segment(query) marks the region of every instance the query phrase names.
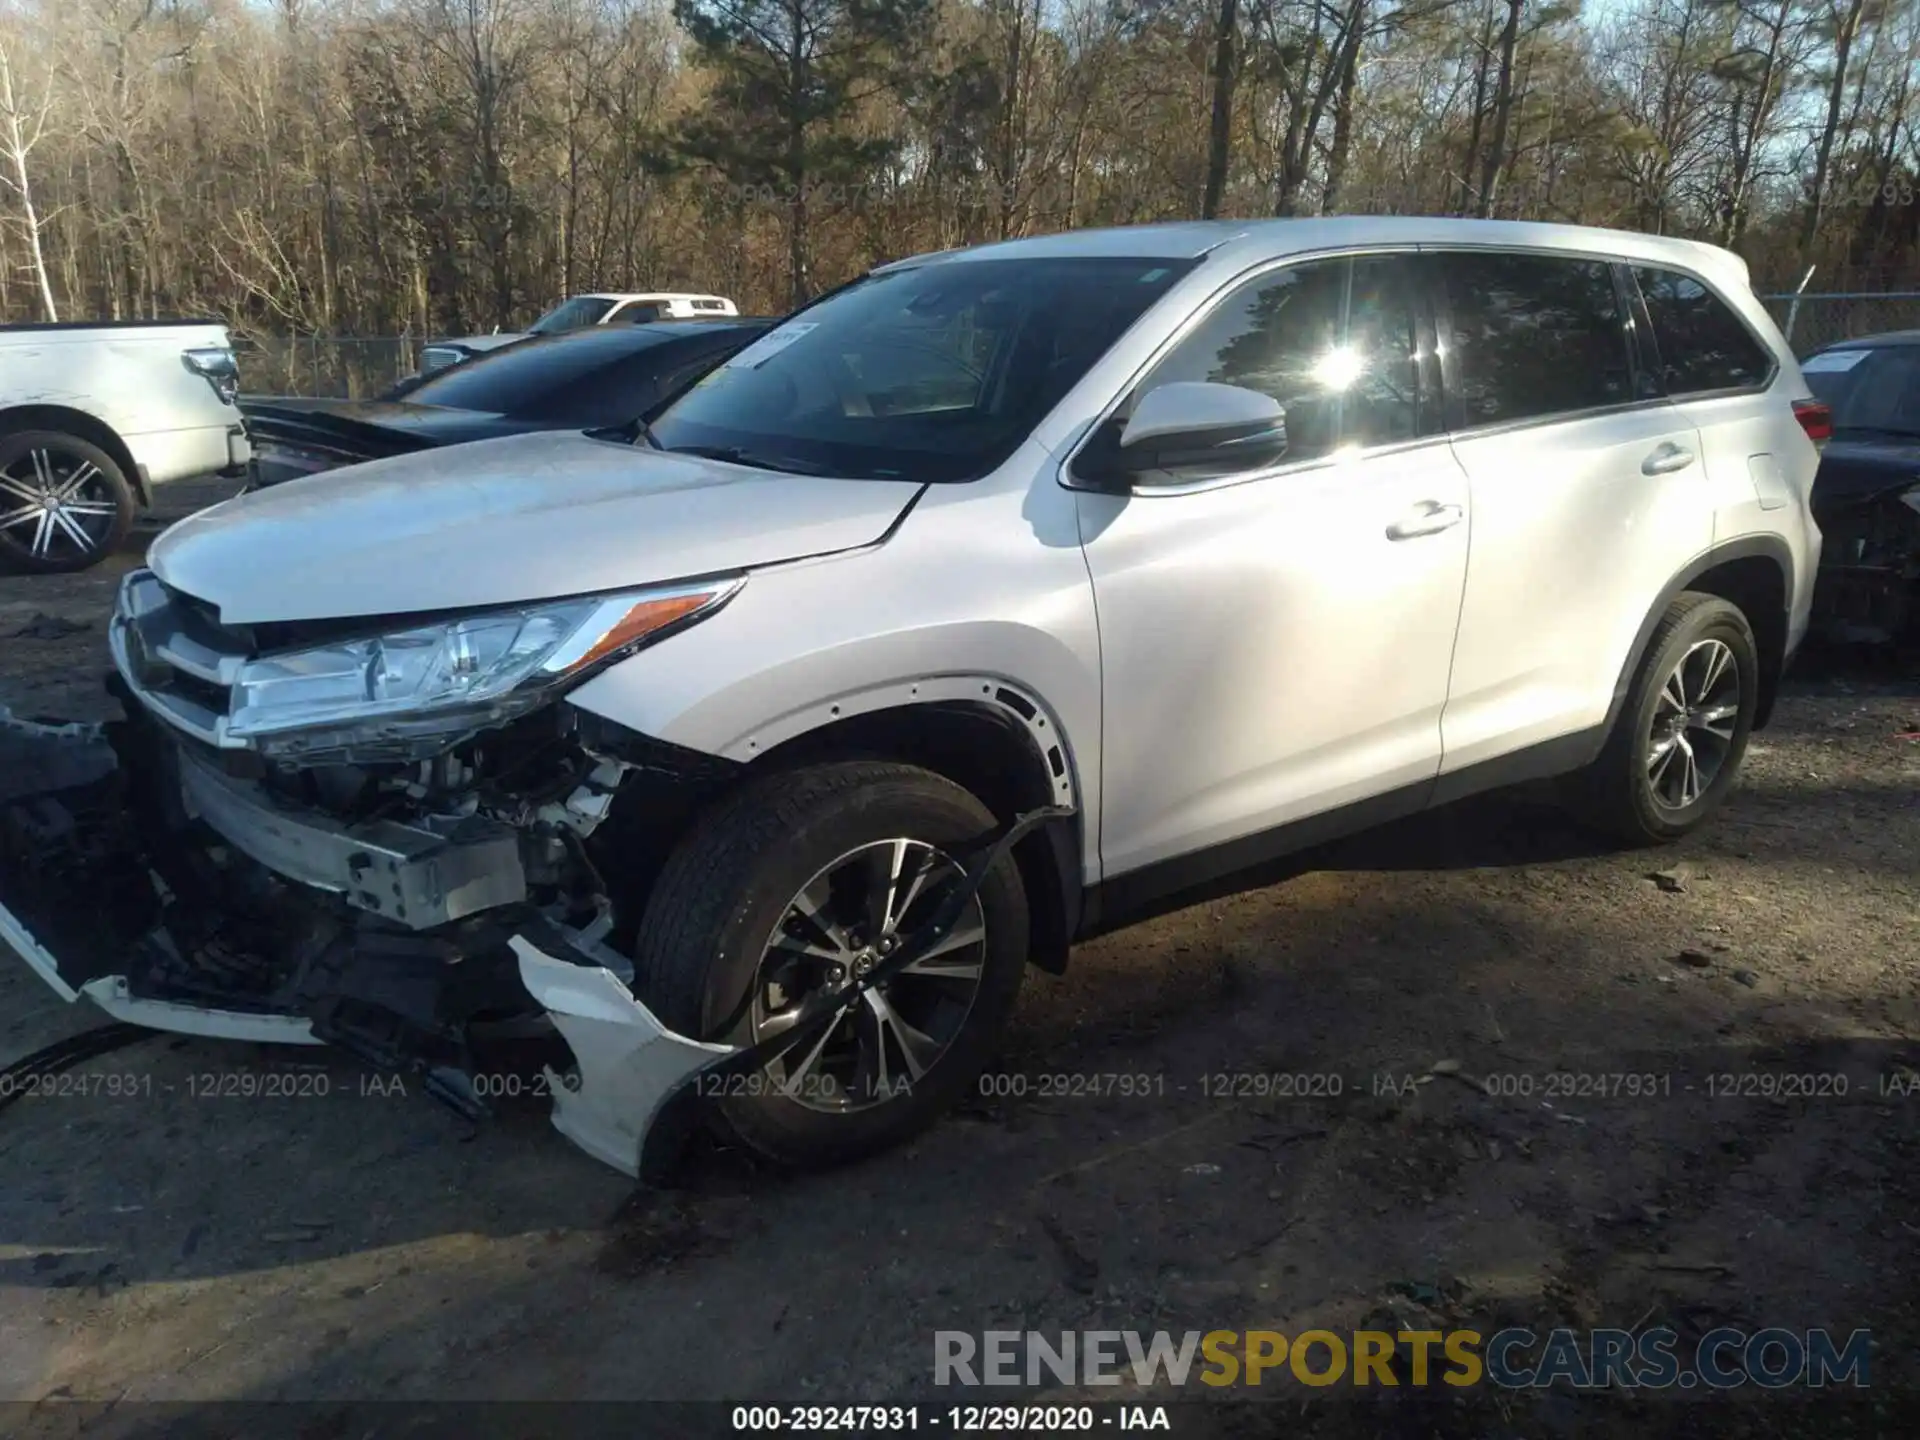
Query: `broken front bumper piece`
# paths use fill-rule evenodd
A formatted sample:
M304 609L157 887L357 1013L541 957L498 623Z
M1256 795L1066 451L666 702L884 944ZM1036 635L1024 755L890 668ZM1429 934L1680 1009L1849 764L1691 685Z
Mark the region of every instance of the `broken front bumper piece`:
M280 803L185 752L140 715L104 728L15 722L0 710L0 938L68 1002L84 996L117 1019L159 1030L247 1041L337 1045L375 1065L424 1073L428 1091L474 1118L488 1113L473 1084L472 1027L485 1018L544 1013L572 1053L569 1077L547 1070L555 1127L589 1154L634 1177L652 1172L647 1145L667 1107L702 1075L753 1073L820 1035L853 1005L948 937L993 867L1032 829L1071 812L1053 807L1022 816L980 842L922 924L882 963L810 1003L774 1037L743 1048L700 1041L672 1032L629 989L627 963L588 930L575 929L526 904L523 874L499 849L502 827L485 822L440 833L386 821L352 826ZM734 1033L751 993L716 1033Z
M590 938L527 912L517 863L501 863L500 835L485 827L445 837L397 823L345 828L303 811L265 808L256 794L172 747L144 748L142 725L103 727L22 723L0 710L0 951L12 949L65 1001L88 1000L117 1020L161 1031L258 1043L337 1044L375 1064L424 1072L429 1091L475 1117L487 1112L473 1089L465 1030L472 1017L543 1009L572 1051L576 1069L565 1081L548 1069L556 1128L597 1159L638 1177L648 1132L666 1104L700 1071L743 1052L676 1036L638 1002L616 973L625 964ZM255 863L222 856L223 841Z

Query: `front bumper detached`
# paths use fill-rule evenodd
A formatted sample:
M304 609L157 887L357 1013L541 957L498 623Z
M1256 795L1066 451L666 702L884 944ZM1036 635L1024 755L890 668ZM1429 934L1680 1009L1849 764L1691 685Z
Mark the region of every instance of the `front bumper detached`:
M257 789L235 781L208 762L180 752L181 793L188 810L261 865L283 877L346 898L356 909L388 917L411 930L429 929L528 899L518 836L509 826L477 817L450 835L386 819L349 827L320 815L271 804Z
M573 1054L568 1077L547 1069L555 1127L594 1158L639 1177L655 1120L698 1073L745 1052L680 1036L662 1024L614 973L623 963L589 937L528 910L521 874L493 828L447 838L397 823L350 829L311 814L269 808L218 771L155 736L150 721L100 727L19 722L0 709L0 951L11 949L65 1001L86 1000L122 1022L194 1036L262 1043L335 1044L380 1067L423 1073L428 1091L475 1119L488 1113L474 1086L468 1027L476 1016L542 1010Z
M427 1091L476 1120L489 1112L474 1085L473 1033L488 1017L544 1015L571 1053L565 1077L546 1067L555 1128L592 1156L634 1177L657 1173L678 1128L657 1124L680 1097L697 1103L696 1077L758 1073L791 1049L816 1041L852 1007L949 936L990 872L1029 832L1070 812L1053 806L1016 817L963 856L960 873L893 954L836 990L812 999L776 1036L739 1048L674 1033L631 992L626 961L599 941L605 924L577 929L526 902L525 875L500 847L500 828L489 824L443 833L390 822L350 825L275 802L178 745L141 711L103 728L17 722L0 709L0 947L12 949L66 1001L85 998L122 1022L202 1037L338 1046L377 1066L423 1074Z

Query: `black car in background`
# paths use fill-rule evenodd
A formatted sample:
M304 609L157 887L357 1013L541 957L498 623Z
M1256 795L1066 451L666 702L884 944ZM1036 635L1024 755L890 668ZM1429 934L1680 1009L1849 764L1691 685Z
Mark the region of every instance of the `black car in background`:
M1842 642L1879 643L1920 640L1920 331L1906 331L1848 340L1820 350L1802 361L1802 372L1816 396L1830 407L1832 432L1823 453L1812 496L1812 512L1823 534L1821 565L1815 593L1814 625L1825 637Z
M266 397L240 399L253 451L248 489L261 488L352 463L470 441L544 430L589 430L624 426L650 415L777 322L763 318L732 319L602 327L525 341L456 366L405 381L379 399L360 401Z

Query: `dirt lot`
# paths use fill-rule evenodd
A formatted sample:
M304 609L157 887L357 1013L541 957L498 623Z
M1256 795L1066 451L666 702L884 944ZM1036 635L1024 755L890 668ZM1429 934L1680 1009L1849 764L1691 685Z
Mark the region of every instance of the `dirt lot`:
M282 1073L313 1056L160 1037L75 1072L135 1077L140 1094L39 1096L0 1114L0 1400L176 1400L598 1398L878 1401L930 1395L934 1330L1413 1328L1672 1324L1686 1337L1720 1324L1873 1330L1874 1411L1851 1433L1896 1432L1916 1386L1920 1089L1901 1095L1920 1056L1920 677L1823 661L1800 669L1724 817L1694 842L1660 854L1607 852L1545 809L1509 797L1470 804L1310 857L1289 878L1082 946L1064 980L1032 973L997 1090L902 1154L812 1179L758 1176L723 1154L695 1160L680 1190L641 1193L551 1132L543 1103L523 1098L477 1135L419 1094L387 1094L353 1063L327 1059L299 1098L208 1098L223 1076ZM101 716L102 618L124 561L73 580L0 579L0 701L21 714ZM1701 1433L1842 1434L1837 1417L1777 1401L1707 1407L1672 1397L1543 1400L1479 1390L1433 1397L1393 1422L1407 1434L1642 1433L1685 1412ZM95 1022L11 963L0 967L0 1065ZM1281 1380L1289 1433L1388 1433L1383 1415ZM1607 1094L1552 1094L1555 1075L1652 1077ZM1746 1094L1814 1076L1815 1097ZM1273 1076L1311 1076L1297 1099Z

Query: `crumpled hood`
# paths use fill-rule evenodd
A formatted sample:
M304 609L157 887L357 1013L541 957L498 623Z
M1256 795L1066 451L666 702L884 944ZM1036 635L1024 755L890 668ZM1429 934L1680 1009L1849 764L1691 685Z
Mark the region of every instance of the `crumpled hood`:
M163 582L217 606L224 623L239 624L395 614L497 605L658 583L852 549L879 541L924 487L913 481L834 479L769 472L570 434L548 433L504 438L364 463L237 497L179 522L152 544L147 561Z

